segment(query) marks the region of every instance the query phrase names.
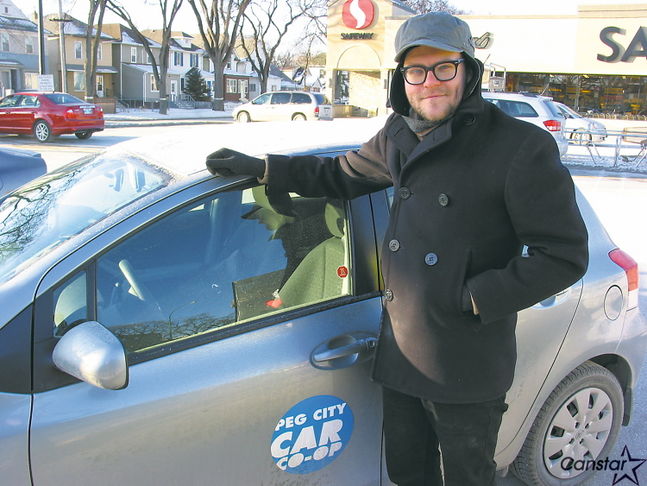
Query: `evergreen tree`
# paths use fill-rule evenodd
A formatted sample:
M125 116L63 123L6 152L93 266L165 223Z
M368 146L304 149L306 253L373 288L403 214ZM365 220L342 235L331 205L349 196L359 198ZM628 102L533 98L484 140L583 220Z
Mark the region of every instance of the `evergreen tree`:
M209 101L211 100L206 82L202 76L199 69L196 67L192 67L187 73L185 77L185 86L183 92L190 95L196 101Z

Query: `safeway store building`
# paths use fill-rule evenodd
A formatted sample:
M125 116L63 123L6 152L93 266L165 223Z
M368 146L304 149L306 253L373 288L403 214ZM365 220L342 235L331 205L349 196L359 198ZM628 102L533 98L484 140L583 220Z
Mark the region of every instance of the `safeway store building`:
M489 16L475 15L460 16L470 25L477 48L476 56L487 65L483 88L510 91L525 91L546 94L581 111L647 115L647 4L627 5L580 5L576 15ZM406 5L390 0L349 0L335 3L328 10L328 49L327 54L328 94L334 101L336 114L372 115L385 113L387 101L388 85L395 67L393 43L396 31L404 20L414 14Z

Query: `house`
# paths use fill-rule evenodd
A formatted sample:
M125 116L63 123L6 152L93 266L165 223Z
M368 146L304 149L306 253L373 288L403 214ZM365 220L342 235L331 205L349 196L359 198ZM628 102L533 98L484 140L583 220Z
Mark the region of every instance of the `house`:
M298 86L302 90L314 92L323 92L326 88L326 73L325 66L310 66L306 67L299 67L289 70L288 74L291 78Z
M120 100L123 104L139 106L151 102L157 102L159 98L159 90L153 72L152 61L140 38L133 30L120 24L104 24L102 30L117 40L112 47L112 65L118 72L114 86L114 96ZM161 45L154 40L144 37L158 63Z
M85 73L85 64L87 57L85 42L87 24L67 14L63 14L63 19L59 19L58 13L44 16L45 26L51 33L47 39L47 48L49 63L48 73L55 73L55 86L56 90L62 90L62 80L61 73L64 72L67 88L67 92L82 99L87 96ZM102 31L97 53L96 88L98 98L111 98L115 96L115 87L118 71L112 64L112 44L119 41ZM65 68L61 67L59 44L59 36L62 28L65 45ZM96 30L92 28L92 35L96 35Z
M205 63L205 51L201 46L197 44L194 36L184 32L172 32L169 44L169 66L167 74L167 87L170 104L177 102L182 98L182 94L185 86L185 78L189 70L195 67L200 69L200 74L205 80L208 86L212 86L214 78L213 69L207 69L209 62ZM162 41L162 30L146 30L141 33L158 42Z
M24 89L38 89L37 77L39 73L38 30L37 24L32 21L17 7L9 0L0 0L0 97L12 92Z

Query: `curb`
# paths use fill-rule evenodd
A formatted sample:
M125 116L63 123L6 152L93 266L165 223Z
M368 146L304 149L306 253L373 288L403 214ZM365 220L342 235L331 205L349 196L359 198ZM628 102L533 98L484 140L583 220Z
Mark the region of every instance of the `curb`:
M222 118L198 119L172 119L166 120L162 119L126 120L105 120L105 128L116 128L137 127L141 126L145 127L154 126L190 125L207 124L221 124L234 122L232 117L220 117Z

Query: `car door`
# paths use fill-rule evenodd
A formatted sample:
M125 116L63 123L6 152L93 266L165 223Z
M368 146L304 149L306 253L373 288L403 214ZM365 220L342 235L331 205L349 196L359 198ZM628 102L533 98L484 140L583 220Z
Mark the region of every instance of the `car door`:
M292 484L379 485L381 457L381 404L379 387L369 380L370 360L382 309L377 287L375 244L368 198L360 198L349 204L323 198L291 198L291 211L278 212L270 205L262 187L248 187L204 195L208 181L152 206L96 239L94 250L84 249L59 264L45 279L36 302L34 396L30 451L34 484ZM118 336L126 350L130 367L127 388L107 391L73 379L51 366L52 349L68 329L94 319ZM98 251L90 260L82 255Z
M270 120L290 120L292 112L293 105L290 104L291 97L290 93L279 92L277 93L273 93L270 104Z
M251 102L250 113L251 119L254 121L267 121L271 119L271 110L272 108L270 104L271 97L271 93L265 93L256 98Z
M17 104L13 111L13 115L15 123L16 130L25 133L30 133L32 129L35 118L35 114L38 109L39 105L38 97L34 95L23 95Z
M14 113L16 106L20 99L20 95L10 95L0 100L0 130L12 133L15 131L15 117Z

